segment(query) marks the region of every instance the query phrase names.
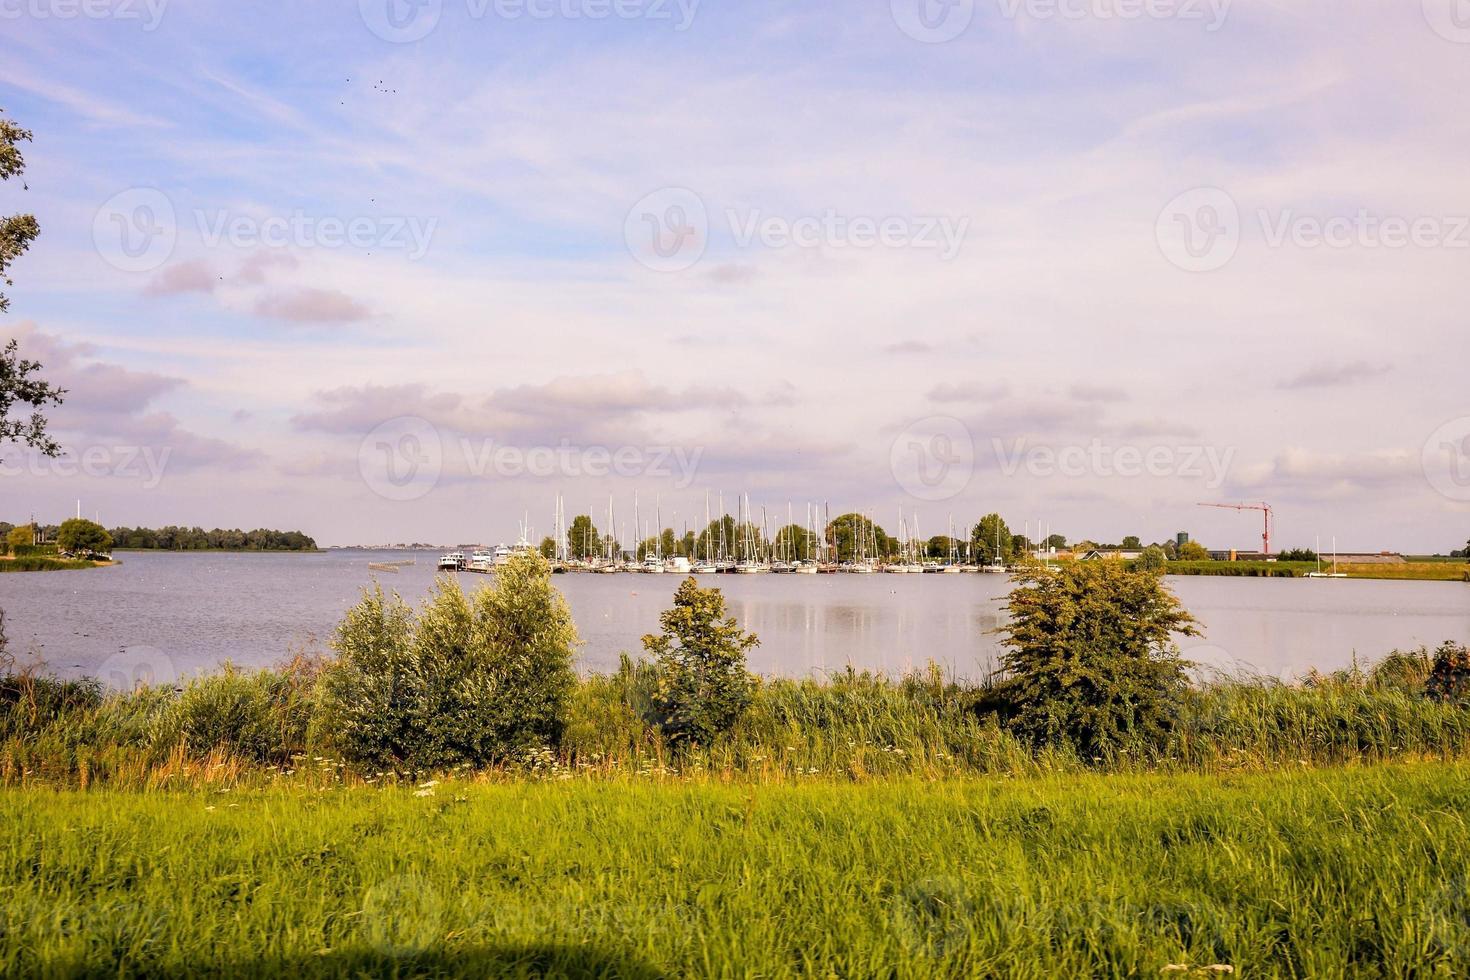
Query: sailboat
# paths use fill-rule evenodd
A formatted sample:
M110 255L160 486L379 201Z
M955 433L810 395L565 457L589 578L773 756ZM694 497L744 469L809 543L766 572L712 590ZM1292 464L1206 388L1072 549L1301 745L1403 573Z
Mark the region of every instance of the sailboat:
M761 574L769 572L769 567L759 560L758 548L749 505L748 494L743 494L741 500L742 517L740 529L743 558L735 567L736 574Z
M805 555L802 559L794 561L792 571L797 574L818 574L820 569L819 562L812 556L812 550L816 537L813 525L812 511L812 504L808 502L805 541Z
M706 529L703 535L705 542L705 553L703 559L694 561L690 569L691 574L716 574L719 569L710 552L714 544L713 526L710 517L710 499L708 489L706 495ZM698 538L696 538L695 547L696 553L698 548Z
M1333 542L1332 572L1328 573L1323 572L1320 551L1320 539L1317 540L1317 571L1307 573L1307 578L1320 579L1343 579L1348 578L1347 574L1337 572L1337 549L1334 535Z

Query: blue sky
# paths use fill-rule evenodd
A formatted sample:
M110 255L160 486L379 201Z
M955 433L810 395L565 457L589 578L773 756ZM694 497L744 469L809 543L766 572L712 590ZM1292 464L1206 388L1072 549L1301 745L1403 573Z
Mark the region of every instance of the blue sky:
M1254 522L1193 506L1200 500L1267 499L1277 508L1283 545L1333 536L1359 549L1448 550L1470 534L1470 409L1464 387L1469 123L1456 98L1470 80L1470 34L1451 0L1404 4L1169 0L1019 0L694 4L558 0L533 17L515 4L382 0L306 4L108 3L81 17L67 0L0 2L0 109L34 131L25 182L0 185L0 213L33 210L44 233L17 266L4 327L73 392L54 420L76 466L46 464L6 449L0 488L7 518L68 514L78 498L108 523L294 526L331 543L513 539L523 513L543 533L559 490L572 510L660 498L679 523L702 519L705 492L748 493L774 511L816 500L937 533L994 509L1077 536L1162 538L1186 527L1211 546L1251 546ZM620 474L588 475L587 455L624 450L633 462ZM560 452L552 469L517 467L515 452ZM1419 229L1406 245L1384 240L1383 223Z

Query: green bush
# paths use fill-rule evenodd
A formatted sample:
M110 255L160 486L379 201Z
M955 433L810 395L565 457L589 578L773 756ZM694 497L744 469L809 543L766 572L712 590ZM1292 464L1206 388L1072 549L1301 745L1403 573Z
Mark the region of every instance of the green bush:
M654 706L662 729L672 740L704 743L733 728L750 703L753 681L746 668L746 652L760 642L756 636L744 633L733 618L725 618L725 602L719 589L702 589L692 576L681 583L674 596L674 607L661 615L662 635L647 635L642 639L646 650L655 656L659 669L659 687Z
M1143 551L1137 563L1139 568L1146 571L1155 572L1163 570L1167 567L1168 562L1166 554L1162 548L1156 545L1151 545Z
M340 624L334 644L340 657L324 671L318 726L348 761L360 769L382 770L400 767L421 771L504 761L530 749L559 745L576 679L571 662L577 635L565 600L551 584L550 564L537 555L519 555L496 571L495 584L477 595L472 606L454 579L443 578L417 618L397 595L385 600L380 588L368 593Z
M1163 585L1160 573L1132 570L1117 562L1100 561L1025 566L1013 577L1016 584L1008 599L1009 621L1002 629L1004 680L999 692L1005 703L1004 717L1014 732L1033 743L1070 746L1085 758L1104 758L1120 751L1161 748L1177 722L1187 686L1185 666L1172 642L1172 635L1198 635L1194 620Z
M1466 646L1447 641L1436 650L1430 675L1425 683L1425 693L1437 701L1463 703L1470 701L1470 652Z
M242 672L227 664L222 673L191 681L178 697L172 718L161 719L153 734L158 741L171 742L175 730L192 754L203 755L219 750L257 761L283 761L305 748L311 712L312 671L305 661L298 661L283 671Z

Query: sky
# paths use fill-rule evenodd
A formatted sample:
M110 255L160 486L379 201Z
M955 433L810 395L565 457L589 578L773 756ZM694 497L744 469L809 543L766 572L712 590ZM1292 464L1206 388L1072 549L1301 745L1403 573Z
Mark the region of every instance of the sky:
M324 544L507 542L551 532L557 493L570 514L614 508L624 541L635 537L634 515L680 529L747 495L757 520L863 510L888 529L940 535L998 510L1016 531L1042 526L1071 538L1164 540L1183 530L1214 549L1258 546L1259 514L1196 506L1202 502L1269 502L1276 515L1275 545L1444 553L1470 538L1470 406L1465 375L1470 284L1470 114L1470 4L1462 0L815 0L806 4L677 0L333 0L250 4L156 0L0 0L0 110L33 133L24 178L0 184L0 214L35 213L43 233L12 273L0 330L70 393L51 414L61 460L0 446L0 520L59 520L80 509L110 525L300 528Z

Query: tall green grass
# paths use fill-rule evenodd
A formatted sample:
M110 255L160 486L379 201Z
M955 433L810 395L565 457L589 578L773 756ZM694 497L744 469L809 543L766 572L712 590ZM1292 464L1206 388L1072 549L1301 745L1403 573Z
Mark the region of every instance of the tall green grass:
M68 559L38 554L32 554L0 559L0 572L27 572L89 569L99 567L100 563L82 559Z
M631 775L605 782L467 784L447 779L421 788L124 793L0 789L0 974L12 976L331 976L1122 977L1313 977L1463 976L1470 968L1470 910L1465 875L1470 856L1470 766L1423 764L1227 776L1083 775L1025 780L896 780L854 787L815 776L796 786L673 784Z

